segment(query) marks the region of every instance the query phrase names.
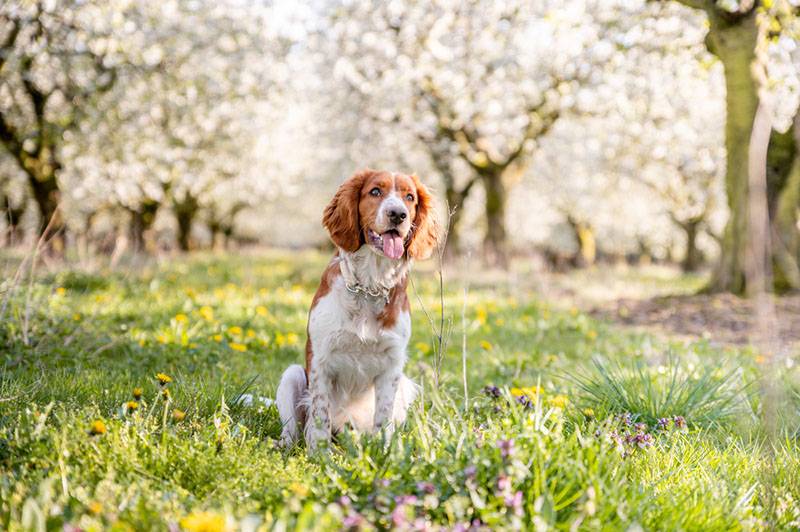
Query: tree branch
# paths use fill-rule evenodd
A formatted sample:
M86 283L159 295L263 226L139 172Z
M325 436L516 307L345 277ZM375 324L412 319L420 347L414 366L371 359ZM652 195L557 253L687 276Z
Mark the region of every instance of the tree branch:
M5 146L8 151L21 163L22 142L16 129L8 120L6 116L0 111L0 140Z
M8 20L12 25L11 29L0 45L0 71L10 55L15 43L17 37L20 31L21 27L18 20L14 19L9 19L3 15L3 19Z
M694 9L707 10L713 8L713 0L677 0L677 2Z

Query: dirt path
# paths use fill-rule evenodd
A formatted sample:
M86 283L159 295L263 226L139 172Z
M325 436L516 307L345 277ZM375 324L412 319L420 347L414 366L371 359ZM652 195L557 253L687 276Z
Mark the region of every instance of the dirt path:
M592 315L628 326L644 327L675 335L705 338L722 345L747 345L755 335L755 313L752 301L729 295L685 295L659 297L644 299L620 299L589 309ZM778 330L781 340L790 346L797 347L800 342L800 296L787 296L773 299L778 320Z
M704 282L703 276L685 276L673 268L655 267L627 268L609 267L573 272L561 275L546 274L538 279L539 291L549 299L568 302L595 317L623 325L667 335L689 338L704 338L718 345L748 345L756 338L755 311L753 301L727 294L713 295L695 295ZM800 352L800 294L772 298L776 311L778 332L789 351Z

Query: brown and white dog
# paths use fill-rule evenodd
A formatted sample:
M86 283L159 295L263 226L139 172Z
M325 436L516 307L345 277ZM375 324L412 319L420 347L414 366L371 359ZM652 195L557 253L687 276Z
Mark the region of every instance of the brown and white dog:
M323 222L338 250L324 272L310 309L307 329L306 368L294 364L284 372L277 390L276 401L283 427L281 441L284 446L294 444L303 428L308 449L314 449L347 423L362 431L390 430L405 420L407 408L417 395L416 385L402 374L412 327L406 290L408 270L412 260L428 258L436 245L438 237L431 196L417 176L381 171L365 170L355 174L343 183L325 210Z

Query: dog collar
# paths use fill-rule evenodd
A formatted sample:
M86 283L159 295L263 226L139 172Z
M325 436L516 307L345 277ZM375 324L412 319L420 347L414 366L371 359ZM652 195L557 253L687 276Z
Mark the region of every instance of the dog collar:
M364 286L356 282L354 283L345 283L345 286L348 291L354 294L361 294L368 297L383 299L385 304L389 304L389 294L390 290L385 288L371 288Z

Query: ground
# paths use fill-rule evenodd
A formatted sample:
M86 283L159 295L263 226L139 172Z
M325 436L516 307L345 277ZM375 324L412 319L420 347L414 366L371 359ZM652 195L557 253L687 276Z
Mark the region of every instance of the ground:
M630 272L592 281L588 277L550 278L520 271L511 275L466 273L464 267L444 270L444 353L439 358L440 296L435 264L419 265L411 291L414 325L407 372L423 389L407 424L390 439L344 432L322 453L308 457L303 446L286 451L274 446L281 429L276 409L260 399L273 397L282 369L302 360L307 308L327 257L316 253L271 251L230 256L196 255L147 261L109 271L40 265L31 277L31 263L6 256L0 293L0 529L173 529L200 530L430 528L463 529L573 528L646 529L797 529L800 525L799 370L788 363L770 378L763 354L739 342L720 341L713 328L703 337L690 330L628 328L619 308L569 296L592 293L591 282L623 297L632 284ZM698 278L658 279L658 290L687 293Z
M752 300L728 294L699 294L707 281L701 274L681 275L674 266L659 266L631 267L623 264L576 271L565 274L547 274L540 283L540 291L545 292L550 300L569 301L598 318L662 335L690 339L703 338L715 346L745 346L760 339L755 305ZM778 297L769 297L776 319L776 329L781 342L780 348L787 353L797 353L800 346L800 294L791 294Z

